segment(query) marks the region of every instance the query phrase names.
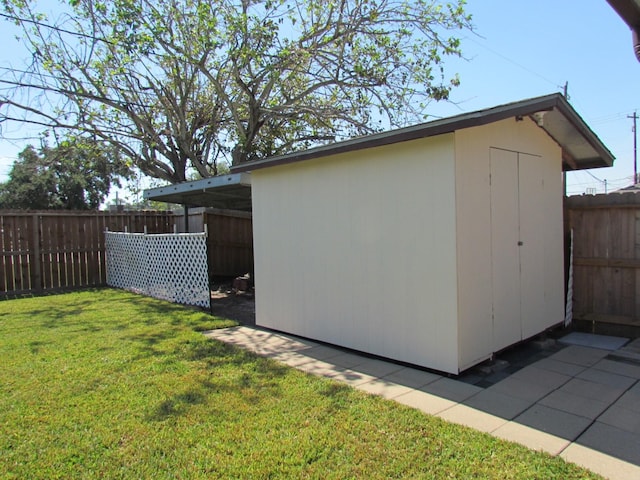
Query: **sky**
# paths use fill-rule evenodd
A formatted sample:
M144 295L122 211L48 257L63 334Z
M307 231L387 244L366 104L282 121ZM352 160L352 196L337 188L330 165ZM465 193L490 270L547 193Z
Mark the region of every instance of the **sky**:
M629 28L604 0L468 0L466 10L473 15L474 32L461 33L464 59L448 59L445 64L447 73L459 73L462 84L453 91L449 102L432 103L428 113L436 117L445 117L561 91L567 86L569 102L617 159L613 167L568 173L567 179L567 195L612 192L632 183L634 168L634 137L632 116L636 110L640 115L640 64L634 56ZM3 128L0 138L0 182L5 180L12 163L27 142L6 138L23 136L27 127ZM0 25L0 65L20 66L30 54L16 42L9 25L2 21Z

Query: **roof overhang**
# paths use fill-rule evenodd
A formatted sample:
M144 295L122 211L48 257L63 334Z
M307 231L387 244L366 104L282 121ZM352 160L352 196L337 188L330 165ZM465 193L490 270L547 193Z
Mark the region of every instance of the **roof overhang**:
M614 157L611 153L562 95L554 94L508 104L386 132L352 139L285 155L250 162L232 167L232 174L144 190L144 199L185 205L210 207L234 210L251 211L251 186L250 171L338 154L455 132L459 130L488 124L510 118L521 119L528 116L540 128L544 130L562 149L563 170L574 170L607 167L613 165Z
M632 33L632 45L637 59L640 61L640 0L607 0L610 5L630 28Z
M612 154L561 94L556 93L473 112L391 131L356 138L285 155L250 162L232 167L232 172L245 172L348 152L455 132L457 130L484 125L509 118L529 117L553 139L559 144L563 153L563 170L573 170L606 167L613 165L614 158Z
M230 210L251 211L251 184L250 173L234 173L229 175L219 176L155 188L145 190L143 195L146 200L158 201L193 206L211 207Z
M633 29L640 26L640 0L607 0L610 5L632 30Z

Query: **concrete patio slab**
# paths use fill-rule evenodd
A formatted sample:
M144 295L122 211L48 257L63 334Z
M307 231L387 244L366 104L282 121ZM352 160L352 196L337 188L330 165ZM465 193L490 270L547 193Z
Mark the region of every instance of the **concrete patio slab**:
M401 385L382 379L377 379L370 382L360 384L356 386L357 389L375 395L381 396L387 399L393 399L399 396L407 393L413 390L412 388Z
M534 450L547 452L552 455L557 455L565 449L570 444L569 440L558 437L515 422L511 421L495 430L492 434L502 439L515 442Z
M592 367L592 368L630 377L635 379L640 380L640 364L634 364L621 361L604 358Z
M636 391L635 392L633 388L623 394L614 404L615 405L635 412L640 414L640 391Z
M470 427L483 432L490 433L494 431L508 422L508 420L470 407L462 404L458 404L450 408L439 413L438 417L451 422Z
M640 465L640 434L636 434L596 421L593 425L576 440L576 443L599 451L631 463L636 465Z
M250 327L242 326L228 328L203 332L206 337L215 339L247 349L256 352L272 353L273 354L288 351L302 351L318 345L314 342L295 339L288 336Z
M263 356L270 356L288 352L293 352L304 351L304 349L300 350L293 348L289 348L289 346L285 344L281 344L274 342L270 344L268 343L263 343L259 345L255 345L252 347L241 347L246 348L256 354Z
M267 357L291 367L296 368L306 363L309 363L315 361L314 359L305 355L301 354L297 352L279 352L274 354L266 355Z
M611 357L627 360L639 364L640 362L640 338L638 338L616 351L611 353Z
M554 389L568 382L574 376L566 374L543 369L538 367L538 361L535 364L524 368L512 374L509 378L517 379L526 382L548 387Z
M340 369L332 378L335 380L345 383L354 387L366 383L371 382L378 379L378 377L362 373L356 369ZM340 367L333 367L337 369Z
M548 357L553 360L589 367L592 366L609 354L611 351L581 346L571 345Z
M420 388L420 390L457 402L460 402L484 390L477 386L454 380L444 377L443 377Z
M628 392L633 393L637 395L640 395L640 382L638 382L630 388L629 388Z
M592 420L588 418L579 416L542 405L536 404L519 415L513 421L536 429L567 440L573 441L591 425Z
M301 364L295 368L302 371L313 375L326 377L331 378L343 373L344 369L335 365L331 363L320 360L313 360L306 363Z
M386 380L393 382L412 388L419 388L431 383L442 378L443 376L432 373L408 367L404 367L383 377Z
M628 338L609 336L583 332L572 332L558 339L558 342L569 345L577 345L607 350L617 350L626 344L629 340Z
M547 371L558 373L569 376L574 376L588 368L582 365L578 365L573 363L569 363L551 358L545 358L535 363L535 368Z
M636 480L640 478L640 466L632 464L590 448L572 442L560 455L561 457L568 461L588 469L605 477L611 480Z
M313 346L304 350L304 354L315 359L320 360L326 360L331 358L336 357L344 353L344 351L339 349L327 346L321 345L316 345L318 346Z
M355 366L363 363L365 359L362 356L346 352L342 352L335 356L330 357L331 363L344 368L351 368Z
M242 339L251 338L246 333L250 330L246 327L238 326L236 327L230 327L228 328L205 331L203 333L206 337L211 338L220 339L224 339L225 343L233 344L238 343Z
M368 393L380 396L459 424L562 457L613 479L640 478L640 364L618 360L614 351L572 344L545 358L538 357L514 373L506 370L478 378L487 389L471 383L467 374L463 381L369 357L334 347L263 329L243 326L204 333L209 337L249 350L305 372L342 382Z
M617 389L626 390L637 382L637 379L630 377L621 375L607 371L600 370L594 367L586 370L577 375L576 378L608 386Z
M435 415L456 405L456 402L419 390L412 390L407 393L394 398L394 400L400 403L420 410L428 414Z
M598 417L597 421L632 433L640 435L640 411L628 409L620 406L616 403L607 409L603 414Z
M555 390L555 387L543 385L512 376L488 388L488 390L529 401L533 403L544 397Z
M469 398L462 403L476 409L502 418L508 420L512 419L528 408L532 406L534 402L507 395L488 389Z
M357 364L357 370L362 373L376 377L383 377L397 371L401 370L403 366L393 363L371 358L364 357L362 363Z
M594 419L609 407L610 403L587 397L575 395L567 392L556 390L539 401L539 404L587 418Z
M568 393L578 396L581 396L611 404L621 396L625 392L626 388L621 388L608 385L602 383L598 383L578 378L574 378L562 386L556 391Z

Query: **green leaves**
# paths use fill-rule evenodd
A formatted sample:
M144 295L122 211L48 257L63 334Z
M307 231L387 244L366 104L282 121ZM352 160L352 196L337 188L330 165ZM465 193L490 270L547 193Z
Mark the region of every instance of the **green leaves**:
M43 146L38 153L32 146L26 147L19 155L17 160L9 174L9 179L2 187L0 195L0 208L13 209L75 209L80 210L97 209L104 200L111 186L118 183L118 178L130 176L130 168L113 148L100 143L80 138L68 138L63 140L55 147Z
M464 1L400 0L183 0L60 0L67 9L54 23L23 23L35 62L31 71L18 75L18 87L0 77L0 87L5 87L6 97L0 97L0 119L19 117L10 113L21 109L33 115L43 112L36 122L57 130L87 133L115 145L146 174L171 182L217 174L218 162L241 162L286 153L322 143L421 120L431 100L445 100L460 80L444 71L446 57L461 55L459 31L470 27L470 19L464 12ZM39 18L38 1L1 0L17 19ZM25 98L53 99L48 108L11 100L20 97L18 90L29 91Z

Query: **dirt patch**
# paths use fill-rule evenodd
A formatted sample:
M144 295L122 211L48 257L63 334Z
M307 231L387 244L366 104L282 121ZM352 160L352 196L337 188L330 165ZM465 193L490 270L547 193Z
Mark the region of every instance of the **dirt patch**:
M217 284L214 283L211 293L211 311L213 315L234 320L246 325L255 325L255 300L253 288L247 291L237 291L233 289L231 281L227 280Z

